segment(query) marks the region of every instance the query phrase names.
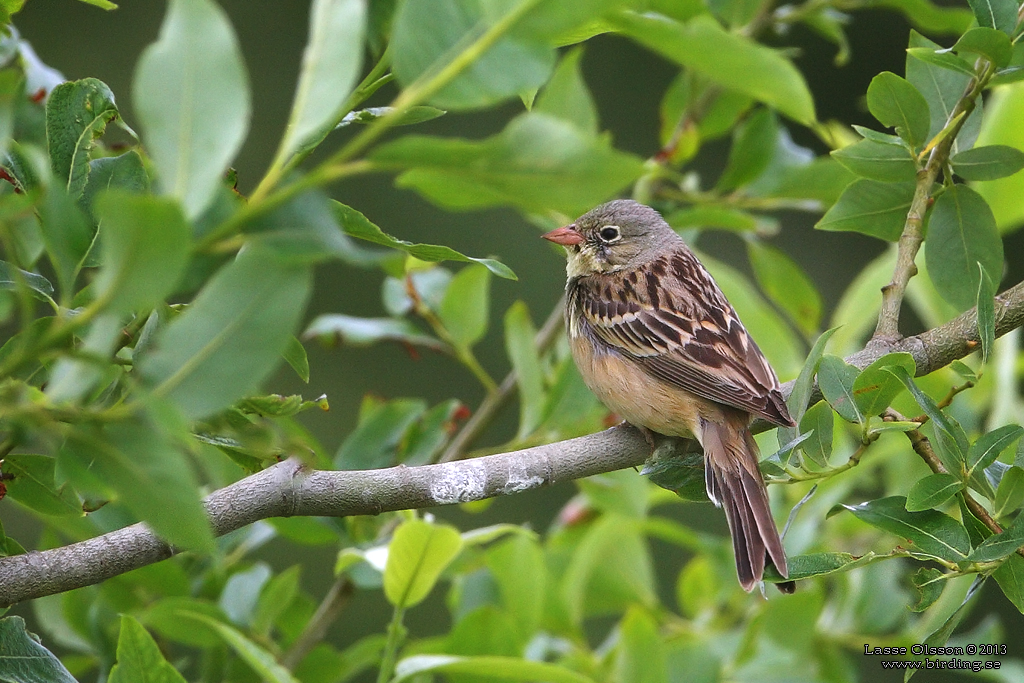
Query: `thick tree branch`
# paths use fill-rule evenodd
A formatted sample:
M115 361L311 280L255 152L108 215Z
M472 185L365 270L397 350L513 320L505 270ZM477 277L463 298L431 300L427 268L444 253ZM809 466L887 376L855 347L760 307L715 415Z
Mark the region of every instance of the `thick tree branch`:
M644 436L632 428L617 427L602 432L557 443L475 459L415 467L400 466L386 469L357 471L312 471L295 459L282 462L211 494L204 502L216 535L221 535L269 517L371 515L389 511L447 505L518 493L529 489L639 465L651 454ZM177 551L154 535L144 524L138 524L61 548L0 558L0 606L95 584L171 556Z
M650 447L638 430L620 427L557 443L474 459L422 466L360 471L311 471L294 459L280 463L211 494L204 502L216 535L221 535L265 518L283 516L348 516L459 503L515 493L557 483L639 465L650 455ZM176 551L153 534L144 524L138 524L64 547L0 558L0 606L91 585L172 556ZM918 375L926 374L970 353L977 347L976 312L972 310L944 325L917 336L886 344L878 340L846 360L861 368L888 352L905 351L914 355ZM1000 336L1024 323L1024 282L999 295L996 300L996 336ZM754 424L761 432L770 426ZM791 391L791 384L784 386L784 393Z

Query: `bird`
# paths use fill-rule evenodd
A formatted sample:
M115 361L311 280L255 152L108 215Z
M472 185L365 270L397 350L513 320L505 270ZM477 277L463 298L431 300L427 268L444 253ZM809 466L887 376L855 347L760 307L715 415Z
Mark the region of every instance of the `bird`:
M653 446L652 432L671 437L696 438L704 451L706 492L712 502L724 510L731 535L739 583L748 593L762 581L767 562L784 578L789 577L786 553L769 508L767 490L759 468L759 450L748 427L755 416L781 426L795 426L780 390L778 377L713 279L684 241L653 208L631 200L614 200L590 210L573 223L546 233L542 237L565 248L567 254L566 325L572 356L586 384L609 410L641 430ZM793 582L777 583L783 592L793 593Z

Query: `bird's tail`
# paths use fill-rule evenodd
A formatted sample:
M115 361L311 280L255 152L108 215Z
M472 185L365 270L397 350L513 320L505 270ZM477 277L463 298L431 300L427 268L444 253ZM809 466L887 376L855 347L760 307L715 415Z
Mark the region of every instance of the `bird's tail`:
M725 511L732 538L739 582L748 593L762 580L766 560L772 563L781 576L788 577L787 559L780 536L771 514L766 488L758 466L759 451L745 419L728 419L722 424L702 420L701 441L705 453L707 493L710 499ZM795 589L792 582L776 584L781 591L791 593Z

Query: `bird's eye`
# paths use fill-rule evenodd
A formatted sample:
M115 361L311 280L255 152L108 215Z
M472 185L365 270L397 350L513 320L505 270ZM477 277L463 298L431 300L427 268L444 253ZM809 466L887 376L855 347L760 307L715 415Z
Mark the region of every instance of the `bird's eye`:
M618 240L621 236L619 227L610 225L602 228L599 232L600 238L605 242L613 242Z

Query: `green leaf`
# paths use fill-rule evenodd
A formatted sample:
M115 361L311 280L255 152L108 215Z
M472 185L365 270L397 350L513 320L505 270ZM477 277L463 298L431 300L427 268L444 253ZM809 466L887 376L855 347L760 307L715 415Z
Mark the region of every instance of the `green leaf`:
M643 478L628 470L619 470L578 480L576 485L594 510L640 519L647 513L649 488Z
M3 470L8 496L29 508L45 515L56 516L82 516L82 507L70 487L65 482L58 486L55 481L55 460L52 456L19 453L6 456L3 461Z
M132 615L122 614L120 630L117 646L117 662L112 668L108 679L109 683L185 683L185 679L177 671L164 657L155 641L142 625Z
M601 517L587 529L561 578L559 593L565 603L570 623L579 624L586 616L619 612L636 603L651 607L657 604L650 553L641 532L641 521L610 513Z
M340 537L340 529L331 522L324 518L306 517L280 517L266 520L280 536L296 544L311 546L323 546L337 543Z
M716 185L716 189L723 193L747 184L757 178L766 170L774 155L779 134L779 126L777 118L772 110L761 108L749 116L734 129L728 162Z
M1024 613L1024 558L1015 553L1008 556L1006 561L993 573L993 577L1006 596L1020 612Z
M489 313L490 271L480 265L471 265L462 269L452 280L441 303L438 313L442 323L456 345L462 348L469 348L481 339L487 330Z
M838 328L832 328L819 335L805 361L794 384L786 403L793 420L799 423L808 407L808 403L813 388L815 376L826 345ZM798 428L780 427L778 431L779 445L783 446L799 436Z
M946 584L943 572L935 568L929 567L921 567L912 575L911 580L918 593L918 602L908 608L913 612L923 612L936 602L941 595Z
M50 378L46 388L46 394L55 403L73 403L81 400L101 382L106 374L106 381L110 382L112 377L102 363L91 360L72 358L60 358L50 371ZM106 359L111 356L122 333L122 327L118 315L107 313L97 317L90 327L79 349L87 358Z
M724 22L728 27L737 28L747 25L756 15L761 6L754 0L708 0L708 7L714 15Z
M971 367L959 360L954 360L949 367L958 375L966 381L976 382L979 380L979 376Z
M814 284L802 269L782 251L757 241L748 241L748 256L758 283L769 299L785 312L805 335L811 336L817 332L821 320L822 306L821 296Z
M883 133L861 126L855 124L851 127L865 139L878 143L905 149L907 144L897 136Z
M546 397L544 389L542 368L535 341L536 331L530 318L529 310L524 302L518 300L506 312L504 321L506 350L516 375L520 408L518 438L523 438L533 433L542 420Z
M214 630L220 637L256 674L269 683L300 683L286 668L277 662L272 654L249 639L238 630L206 615L195 613L183 613L188 619L197 621Z
M388 555L383 578L385 596L397 609L406 609L419 603L427 597L441 573L458 554L462 546L462 539L457 530L450 526L433 524L417 519L406 521L397 528L388 547Z
M308 359L305 348L302 344L295 336L291 336L288 340L285 348L282 353L282 357L292 368L300 379L307 384L309 383L310 371Z
M105 190L116 189L139 194L148 193L150 186L149 178L141 157L137 151L133 149L118 156L95 159L89 162L91 169L89 175L89 179L82 196L81 202L83 206L92 207L96 196Z
M394 74L404 89L419 79L435 77L442 68L453 61L481 32L506 19L507 15L517 10L517 2L497 5L455 0L408 0L399 5L394 17L390 43ZM555 55L549 46L528 39L506 34L469 64L466 68L429 99L429 103L445 109L462 109L486 106L539 87L547 80L555 61Z
M540 625L545 606L548 575L544 552L537 540L521 533L489 549L486 556L487 566L497 584L503 604L519 626L523 634L534 634Z
M846 188L856 177L844 167L829 157L819 157L804 165L791 167L783 170L781 177L777 180L777 184L767 195L782 198L805 199L819 203L820 209L835 204Z
M1008 35L1013 35L1017 22L1018 7L1015 0L969 0L969 4L980 26L998 30Z
M967 453L967 459L968 473L983 470L993 463L1002 451L1008 448L1024 434L1024 428L1018 425L1011 424L1002 426L979 437L976 442L972 444Z
M103 236L101 243L102 266L94 283L95 296L111 311L118 313L146 310L155 306L171 293L185 270L190 243L190 229L176 201L152 196L128 194L123 191L110 191L98 198L95 209L101 223Z
M956 72L971 78L975 76L973 67L964 59L945 49L938 50L930 47L912 47L907 49L909 55L930 65Z
M815 228L828 231L855 231L889 241L896 241L902 233L915 190L915 183L886 183L865 179L858 179L849 185L836 202L816 224Z
M666 222L677 231L695 227L704 228L733 230L739 232L752 232L757 230L759 226L758 219L753 215L747 212L723 206L706 205L677 210L665 216Z
M930 116L930 123L928 136L929 140L944 129L973 75L966 74L943 68L917 58L909 52L906 64L906 78L925 98L928 104ZM971 148L978 135L979 128L982 122L982 103L979 99L974 110L963 123L951 150L954 153ZM925 49L936 51L946 49L912 30L910 36L909 44L911 49Z
M18 615L0 619L0 667L5 683L78 683L56 656L40 644L38 637L26 631L24 619Z
M335 455L334 464L336 468L345 470L374 469L396 465L398 447L413 423L423 415L427 407L426 402L421 399L396 399L382 404L371 404L365 401L357 428L349 434Z
M227 618L218 607L207 600L181 596L163 597L151 605L140 615L140 622L166 639L186 645L207 648L219 645L221 641L219 634L202 622L197 620L195 616L203 616L216 621L223 621Z
M660 458L646 462L641 472L643 476L648 476L651 482L665 489L675 493L684 500L699 502L708 502L706 491L704 455L699 453L686 453L679 456Z
M190 418L197 419L214 413L253 391L274 369L305 309L311 286L309 268L303 265L284 262L274 254L251 246L214 275L185 312L157 334L154 350L140 361L139 370L153 388L154 395L170 398Z
M433 107L423 105L410 107L389 121L389 125L394 126L412 125L432 120L445 115L446 111ZM392 114L396 109L392 107L372 107L350 112L341 119L336 128L339 129L355 123L362 124L369 124Z
M460 616L457 622L445 638L444 651L449 654L469 656L483 655L517 657L526 643L524 636L517 631L516 625L508 613L492 604L483 604Z
M244 414L271 417L289 417L313 408L318 408L325 411L329 409L329 405L324 394L316 400L304 401L302 395L294 395L269 394L258 396L250 396L243 399L236 404L234 408Z
M454 261L479 263L496 275L505 279L518 280L512 269L500 262L493 259L468 257L448 247L413 243L398 239L384 232L376 225L371 222L359 211L338 202L333 202L334 211L343 229L349 236L403 251L420 260L431 262Z
M927 140L930 127L929 105L923 96L909 81L887 71L879 74L872 79L867 91L867 102L870 113L885 126L895 128L898 135L916 149Z
M900 537L902 546L913 553L937 558L952 562L964 561L971 547L966 528L951 517L936 511L910 512L906 511L906 499L899 495L866 502L859 505L842 505L864 522Z
M976 181L983 181L994 180L1014 175L1024 167L1024 152L1006 145L987 145L960 152L950 159L956 174L967 180Z
M146 148L155 166L159 190L180 200L189 219L195 219L211 203L224 174L245 138L250 118L250 95L244 62L238 42L225 12L211 0L171 0L157 42L146 48L138 62L133 85L134 108L145 133Z
M56 294L53 286L44 276L17 268L5 261L0 261L0 290L16 290L20 287L26 287L33 292L35 297L44 300L51 299Z
M286 158L299 149L321 141L338 122L345 104L359 74L364 50L363 37L366 15L366 4L360 0L315 0L310 7L309 36L303 55L302 66L289 120L281 145L280 157Z
M454 398L438 403L423 415L419 422L415 422L407 435L404 450L400 457L402 463L410 466L427 465L435 461L444 445L451 439L458 420L462 418L461 413L467 410L459 399Z
M960 605L944 622L941 626L924 639L923 645L935 647L944 646L948 641L963 618L969 612L968 605L973 597L984 584L984 578L979 576L974 581ZM905 683L913 676L915 670L908 668L905 672L904 679Z
M906 510L911 513L940 507L963 489L963 483L956 477L950 474L932 474L918 480L910 490L906 500Z
M917 429L921 426L920 423L911 421L884 421L877 417L873 417L870 422L869 434L879 434L887 432L907 432Z
M470 680L547 681L551 683L593 683L591 678L554 664L529 660L516 657L486 656L463 657L451 655L415 655L401 660L395 667L395 676L391 683L397 683L423 674L438 673L448 673L456 676L464 675Z
M978 139L980 145L1004 144L1024 151L1024 127L1018 124L1024 114L1024 87L996 88L985 103L985 113L982 133ZM1024 173L1018 173L1010 177L978 184L976 188L991 206L1000 230L1005 232L1024 224L1024 203L1019 200L1024 194ZM1017 43L1024 46L1024 40Z
M580 64L583 53L582 48L577 48L565 54L548 83L538 97L533 111L550 115L571 123L584 133L595 136L598 132L598 115L595 105L581 73Z
M910 153L903 147L866 139L830 153L833 158L852 172L862 177L883 182L913 182L916 177L916 165Z
M320 190L303 193L284 204L247 222L244 227L246 234L252 236L252 243L274 252L280 257L299 262L318 262L332 257L357 264L364 257L349 238L341 230L330 200Z
M1008 65L1012 57L1013 48L1007 33L983 25L969 30L961 36L952 49L959 54L966 53L980 55L992 62L995 66L1000 67ZM1015 4L1014 0L1006 0L1009 2Z
M1016 552L1017 549L1024 545L1024 515L1019 515L1012 524L1003 529L1002 533L992 535L979 545L971 554L968 559L973 562L987 562L997 560Z
M994 501L994 512L997 517L1002 517L1019 509L1024 502L1024 469L1014 466L1004 474L998 485Z
M910 374L916 373L916 365L910 353L890 353L874 361L858 375L853 385L855 400L862 414L872 416L881 414L903 388L903 383L886 369L897 365L902 367Z
M800 123L811 124L816 118L812 96L801 74L791 62L779 53L738 34L728 32L710 16L700 15L683 24L659 15L620 14L610 20L618 29L641 44L669 59L729 89L752 97Z
M460 210L507 204L528 212L543 213L553 209L574 217L606 200L637 179L643 172L643 163L638 157L612 149L607 138L590 136L579 131L574 125L543 113L528 113L514 118L501 133L481 141L409 135L377 148L370 154L371 160L380 166L402 170L397 180L399 186L412 188L443 207Z
M804 414L799 424L800 433L811 433L808 439L802 442L800 446L804 454L813 462L820 467L825 468L832 453L834 420L832 409L826 401L819 401Z
M270 634L271 629L291 605L300 590L299 584L301 572L301 565L295 564L274 577L264 586L257 603L252 613L251 624L252 631L256 634L266 636Z
M1003 260L1003 247L992 212L985 200L975 191L963 185L955 185L946 189L936 200L930 214L925 250L926 264L931 280L942 297L962 311L976 305L981 273L978 267L979 262L993 284L1002 280Z
M668 670L665 650L657 622L639 606L632 606L627 611L619 625L619 640L616 659L614 680L623 683L668 683Z
M0 158L7 158L7 153L15 126L16 109L21 102L25 91L25 77L17 68L8 68L0 71Z
M949 34L953 33L959 34L966 30L972 23L973 19L969 10L953 7L939 6L927 0L880 0L878 6L891 8L904 14L919 29L930 32Z
M252 615L262 590L272 576L272 569L265 562L257 562L247 569L233 573L225 583L218 601L218 605L232 622L241 627L246 627L250 625Z
M89 156L96 139L103 134L108 123L119 115L112 92L104 83L94 78L87 79L60 84L51 91L46 106L46 134L52 169L56 177L62 180L69 196L75 199L81 197L90 173Z
M919 388L906 368L900 365L894 365L886 367L887 371L893 373L905 386L933 423L935 430L939 448L939 456L949 471L959 472L968 450L968 445L962 427L940 410L933 399L926 394Z
M840 358L830 355L824 355L821 360L817 372L818 383L823 395L835 412L849 422L863 423L865 418L856 401L854 390L854 384L859 372L855 367L846 363Z
M343 343L355 346L368 346L381 341L394 341L433 348L442 351L447 349L447 345L442 344L439 340L422 332L417 326L405 319L385 318L361 318L339 314L327 314L316 317L303 334L304 338L317 338L326 344L337 338Z
M73 435L61 450L58 457L61 467L69 460L90 468L134 514L151 526L157 534L173 545L208 553L214 549L213 534L200 495L198 483L180 441L182 434L173 432L170 424L148 416L111 424L103 433Z
M773 582L798 580L845 571L869 563L874 557L874 553L868 553L862 556L855 556L847 553L833 552L826 552L792 556L788 558L789 570L789 579L784 579L778 575L770 576L772 568L767 568L766 580Z
M75 279L86 255L93 245L94 229L75 201L71 199L63 188L56 184L52 184L47 189L44 198L39 207L40 226L49 259L56 273L61 292L65 300L70 300L75 291Z

